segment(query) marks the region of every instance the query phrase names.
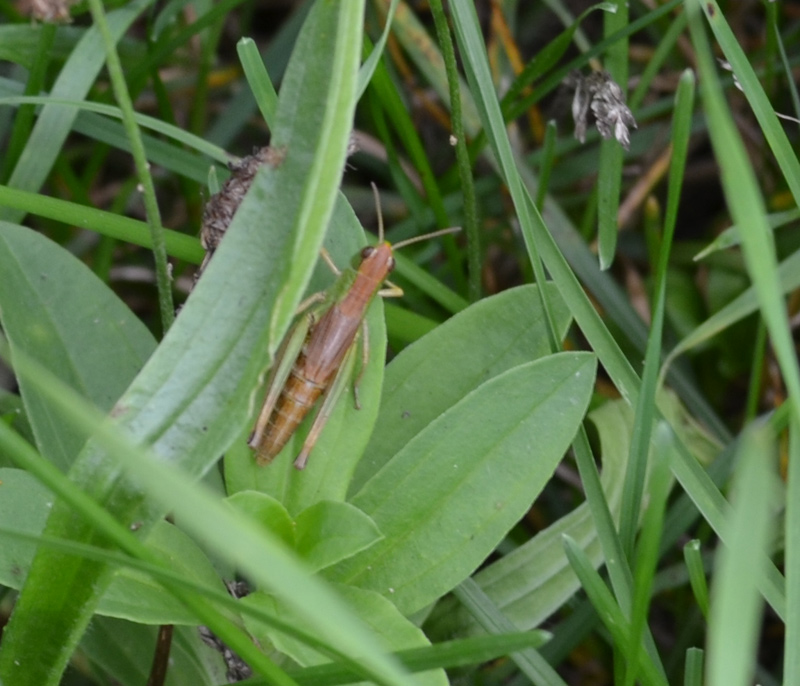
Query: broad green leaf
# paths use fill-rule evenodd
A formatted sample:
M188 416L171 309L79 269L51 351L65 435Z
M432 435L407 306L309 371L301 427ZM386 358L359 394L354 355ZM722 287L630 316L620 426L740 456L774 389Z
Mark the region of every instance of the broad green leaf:
M332 586L353 611L371 628L374 635L387 651L393 651L430 646L430 642L421 629L415 626L399 612L395 605L378 593L340 584ZM295 640L280 634L246 617L245 624L257 640L263 644L271 643L282 652L288 655L299 664L304 666L315 665L327 662L326 658L319 653ZM257 591L243 599L244 603L255 604L272 613L283 615L291 610L274 601L272 597ZM415 683L444 686L448 683L443 670L432 670L415 675Z
M521 286L482 300L456 315L398 355L387 368L380 413L363 460L357 466L350 492L355 492L410 440L426 426L482 383L515 366L548 354L546 324L534 286ZM554 288L548 287L559 336L564 334L570 322L570 316Z
M393 601L404 614L410 614L431 603L472 573L520 518L549 479L582 421L594 381L595 359L586 353L563 353L512 368L480 386L431 423L408 443L352 497L351 501L373 519L386 538L370 548L325 572L334 580L377 591Z
M131 569L122 569L117 572L96 609L98 614L148 624L179 624L196 625L196 619L187 608L147 574ZM159 521L147 537L146 542L168 566L187 580L209 587L225 590L218 575L205 554L194 541L178 528L166 521Z
M588 504L583 503L525 543L476 574L475 581L509 620L522 629L531 629L539 625L565 603L581 586L571 568L563 548L563 536L567 535L579 545L593 565L598 566L604 561ZM587 415L597 429L602 463L601 484L612 515L617 518L620 511L623 482L630 450L630 440L633 429L634 411L626 402L619 400L605 404ZM665 410L673 425L681 427L681 438L701 463L708 464L720 448L703 428L699 428L672 393L662 393L659 397L660 407ZM473 618L452 599L447 598L437 607L427 625L430 635L436 638L473 633L479 628Z
M318 570L332 565L369 547L382 537L374 522L359 509L348 503L328 501L319 501L299 514L296 521L297 551L313 570Z
M368 547L381 537L374 523L358 509L347 503L335 501L320 501L301 512L294 520L280 502L268 495L257 491L240 491L227 499L234 507L262 525L286 544L288 548L294 549L313 571L332 565Z
M0 468L0 521L5 526L12 526L18 531L33 534L40 534L54 501L54 495L34 477L23 470L8 468ZM36 547L33 543L12 539L4 539L0 548L0 585L19 589L27 575Z
M18 349L33 357L87 399L105 411L110 409L155 349L155 341L147 329L122 301L85 265L55 243L28 228L4 223L0 235L0 319L12 349ZM21 379L20 390L40 452L62 469L68 469L87 437L74 430L51 410L41 397Z
M101 615L117 617L147 624L195 624L195 620L185 607L147 574L132 569L120 568L99 604L97 611ZM20 532L35 535L41 534L54 500L52 493L27 472L17 469L0 469L0 521ZM176 527L162 520L155 527L148 537L147 544L158 553L171 569L192 581L211 587L220 584L218 576L205 555L194 542ZM7 537L0 548L0 584L17 589L21 588L37 548L33 543Z
M295 547L296 538L295 529L295 524L285 507L277 500L266 494L255 491L239 491L226 499L234 508L260 524L291 548Z
M26 415L23 401L19 395L4 390L0 390L0 421L3 421L11 427L21 436L31 443L35 441L34 436ZM0 467L14 466L7 455L0 455Z
M259 374L267 367L306 286L333 209L353 119L363 3L317 4L306 22L284 81L271 143L284 152L281 163L261 168L217 252L170 331L116 408L116 419L136 441L150 446L160 459L181 466L186 480L202 474L244 429ZM56 684L110 577L107 565L40 548L6 630L0 656L0 675L19 686ZM149 503L144 492L124 479L116 461L94 441L75 461L70 475L74 483L125 523L140 522L145 533L163 513L167 502ZM90 522L83 521L59 500L44 529L49 535L107 546Z

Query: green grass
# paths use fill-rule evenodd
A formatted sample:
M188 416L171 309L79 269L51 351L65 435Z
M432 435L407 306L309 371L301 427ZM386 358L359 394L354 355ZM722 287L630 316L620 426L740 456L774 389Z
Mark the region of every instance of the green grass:
M258 3L104 5L91 0L71 7L72 24L33 23L5 4L0 34L0 290L1 357L14 373L0 397L0 682L17 686L109 684L204 685L228 683L222 653L202 641L197 625L207 626L251 666L250 684L584 684L788 684L800 682L800 561L799 372L795 344L800 174L792 125L776 115L800 115L793 78L800 24L776 2L764 8L729 2L600 3L574 18L562 3L430 3L303 2L289 12ZM392 279L406 294L385 307L378 297L365 310L369 355L355 360L360 410L347 382L302 472L290 467L311 424L306 420L271 466L257 467L247 443L268 377L302 300L334 282L318 255L323 246L341 267L375 238L371 181L378 183L390 242L457 224L463 232L402 249ZM628 151L590 126L584 145L572 137L570 72L602 69L619 82L638 123ZM191 287L204 253L198 238L205 204L240 158L269 143L275 153L256 175L210 265ZM158 626L176 625L171 647L155 649ZM233 598L223 583L245 578L250 593ZM348 153L354 128L361 150Z

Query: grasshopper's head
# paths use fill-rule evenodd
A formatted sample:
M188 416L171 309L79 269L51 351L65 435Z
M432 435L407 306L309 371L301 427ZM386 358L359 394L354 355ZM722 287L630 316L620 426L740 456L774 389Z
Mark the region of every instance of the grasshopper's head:
M381 283L395 267L395 261L392 247L387 241L383 241L374 246L367 246L361 250L359 254L355 257L353 266L359 273L373 281Z

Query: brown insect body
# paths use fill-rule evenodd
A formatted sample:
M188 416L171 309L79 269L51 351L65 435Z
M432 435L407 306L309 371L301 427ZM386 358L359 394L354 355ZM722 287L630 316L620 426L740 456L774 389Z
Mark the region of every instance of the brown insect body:
M311 324L302 347L272 411L260 441L255 431L251 445L257 448L256 460L260 464L269 464L282 449L319 398L328 388L340 367L347 353L352 347L359 330L363 325L366 309L394 266L392 246L387 242L365 248L361 251L361 262L355 274L351 273L343 295L328 308L317 322ZM295 462L297 468L302 468L316 439L313 437L305 446ZM310 438L317 427L311 428Z

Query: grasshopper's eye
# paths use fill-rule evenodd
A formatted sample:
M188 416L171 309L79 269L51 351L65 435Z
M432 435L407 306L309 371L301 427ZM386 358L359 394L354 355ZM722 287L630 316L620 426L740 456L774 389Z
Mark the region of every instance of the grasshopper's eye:
M377 249L373 246L367 246L362 249L360 254L362 260L366 259L372 255Z

